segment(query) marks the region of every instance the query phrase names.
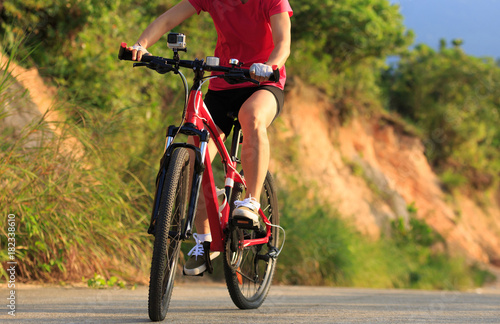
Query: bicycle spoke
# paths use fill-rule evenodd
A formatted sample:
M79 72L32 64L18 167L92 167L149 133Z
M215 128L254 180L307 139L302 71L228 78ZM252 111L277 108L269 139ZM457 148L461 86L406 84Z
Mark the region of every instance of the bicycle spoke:
M236 272L240 274L243 278L247 279L248 281L255 282L255 280L251 278L241 271L240 270L236 270Z
M267 244L260 245L248 246L238 253L241 257L237 270L229 264L231 256L236 253L228 254L225 259L224 268L226 275L226 281L232 300L239 308L246 309L250 309L259 307L266 297L270 287L275 268L276 259L259 257L267 254L269 249ZM260 198L262 211L272 225L279 225L279 219L277 201L274 192L276 192L272 179L269 173L267 174L262 193ZM239 199L245 195L243 187L235 187L231 197L230 206L234 207L234 201ZM244 234L244 239L254 239L259 235L259 231L249 230L243 230L236 228L232 231L239 231ZM270 244L273 246L277 244L278 238L275 227L271 227L272 234ZM260 226L264 225L263 219Z

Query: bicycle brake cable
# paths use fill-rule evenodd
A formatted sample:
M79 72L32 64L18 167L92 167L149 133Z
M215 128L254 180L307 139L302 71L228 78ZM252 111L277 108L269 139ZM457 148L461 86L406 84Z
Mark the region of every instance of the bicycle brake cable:
M280 226L280 225L268 224L272 227L275 227L281 230L283 234L283 240L280 248L276 253L274 257L277 258L280 254L283 249L284 245L285 245L286 237L286 232L283 227Z
M182 80L185 92L185 99L183 112L181 122L179 126L178 127L177 131L172 140L172 141L175 140L175 139L179 132L184 121L186 115L188 102L189 96L187 80L181 71L177 70L178 73Z

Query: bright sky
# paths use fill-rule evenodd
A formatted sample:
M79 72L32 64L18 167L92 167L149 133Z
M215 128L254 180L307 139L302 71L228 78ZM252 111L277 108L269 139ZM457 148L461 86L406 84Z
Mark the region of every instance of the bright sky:
M416 43L424 43L434 48L438 48L440 39L444 37L449 45L452 39L461 38L464 42L463 48L467 54L478 56L488 56L500 59L500 0L389 0L400 5L401 12L405 18L404 22L407 27L416 33Z

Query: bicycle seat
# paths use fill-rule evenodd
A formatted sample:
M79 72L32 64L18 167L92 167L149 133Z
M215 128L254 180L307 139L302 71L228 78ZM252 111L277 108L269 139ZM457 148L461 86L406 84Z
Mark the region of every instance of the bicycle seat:
M227 117L237 120L238 118L238 116L236 112L232 111L231 111L227 113Z
M227 117L233 119L233 125L235 128L236 129L241 129L241 126L239 122L237 113L232 111L231 111L227 113Z
M232 119L233 119L233 141L237 133L238 135L239 133L239 141L238 141L240 144L243 143L243 136L241 132L241 126L238 119L237 114L236 112L228 112L226 116Z

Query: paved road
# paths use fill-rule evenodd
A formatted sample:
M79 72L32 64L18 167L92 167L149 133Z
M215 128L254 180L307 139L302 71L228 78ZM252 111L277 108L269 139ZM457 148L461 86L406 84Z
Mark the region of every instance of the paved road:
M266 302L258 310L239 310L233 304L224 285L203 283L199 285L191 283L176 285L166 322L177 323L332 323L338 322L345 323L409 323L500 323L500 290L487 290L468 293L401 290L383 290L340 288L273 286ZM16 290L16 314L15 323L134 323L149 322L147 311L147 287L140 287L135 290L41 287L22 287ZM0 322L13 319L7 313L7 308L3 305ZM1 288L0 293L5 304L7 290Z

